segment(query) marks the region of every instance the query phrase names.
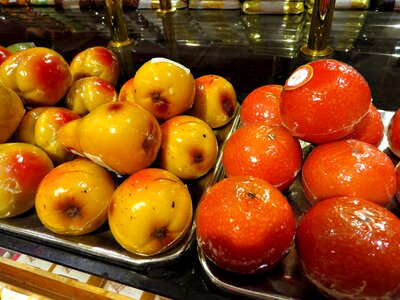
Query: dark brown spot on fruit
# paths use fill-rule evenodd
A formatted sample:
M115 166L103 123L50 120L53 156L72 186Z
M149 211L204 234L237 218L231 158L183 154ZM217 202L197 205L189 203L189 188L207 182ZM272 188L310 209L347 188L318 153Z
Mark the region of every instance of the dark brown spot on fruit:
M60 201L58 204L58 210L62 212L69 218L78 218L82 217L81 212L81 208L79 203L73 197L71 198L64 199L64 201Z
M114 112L120 110L122 108L123 102L117 102L113 103L108 106L108 110Z
M223 95L221 101L223 110L224 110L229 117L233 116L233 115L235 111L235 107L234 107L232 99L228 96L227 95Z
M252 192L248 192L247 195L248 197L252 199L256 198L256 194Z
M157 103L160 99L161 97L160 93L156 92L153 92L152 95L152 101L153 103Z
M193 162L196 163L201 163L204 159L203 154L199 152L195 153L193 155Z
M67 216L74 218L75 217L80 217L81 215L80 216L80 211L79 207L75 206L70 206L72 207L69 207L66 211Z
M172 208L176 207L175 206L175 202L173 200L172 202Z
M112 215L113 215L114 211L114 204L112 199L109 206L109 214Z
M152 236L156 238L157 239L162 240L166 238L167 234L167 230L164 226L163 228L156 229L152 234Z
M160 95L161 94L157 92L153 92L152 95L152 101L155 105L157 110L160 111L166 111L168 107L168 101Z

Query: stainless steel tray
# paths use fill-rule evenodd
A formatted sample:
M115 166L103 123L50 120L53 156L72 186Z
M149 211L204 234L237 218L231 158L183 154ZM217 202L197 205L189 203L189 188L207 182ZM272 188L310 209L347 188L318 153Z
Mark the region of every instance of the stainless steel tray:
M156 256L149 257L136 255L126 250L115 241L107 224L94 232L83 236L68 236L58 235L52 232L43 226L34 210L29 212L17 217L6 219L0 219L0 231L2 231L19 237L54 246L67 250L94 257L135 269L148 269L154 267L164 266L176 261L180 258L193 246L195 239L195 222L193 221L191 229L181 242L166 252ZM207 188L218 181L221 177L221 150L214 166L207 174L199 179L185 182L189 188L192 198L194 210L195 209L202 195ZM220 150L224 143L234 130L238 127L239 121L239 115L236 111L235 117L232 121L223 127L215 130L219 146Z
M238 295L244 298L289 300L296 299L325 299L306 279L301 273L297 263L296 252L294 245L290 252L285 258L276 268L265 274L249 275L238 275L227 272L217 267L205 257L200 248L197 248L200 265L205 276L209 282L221 290L227 293ZM296 182L287 190L286 195L297 217L311 207L309 202L305 199L299 178L297 178ZM399 161L389 150L386 135L387 125L395 112L379 110L385 127L385 135L383 140L379 147L383 151L388 154L395 164ZM399 210L398 205L395 200L387 207L392 210ZM304 152L307 153L312 149L308 143L302 144ZM225 174L221 174L221 179L224 175Z

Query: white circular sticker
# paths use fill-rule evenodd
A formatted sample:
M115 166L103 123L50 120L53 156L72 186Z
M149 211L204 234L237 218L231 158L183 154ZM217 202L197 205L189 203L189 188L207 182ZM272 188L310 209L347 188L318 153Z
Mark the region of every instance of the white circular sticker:
M309 65L305 65L300 67L292 73L292 75L288 78L284 87L287 90L295 89L301 86L307 82L312 78L313 74L313 70L311 66Z

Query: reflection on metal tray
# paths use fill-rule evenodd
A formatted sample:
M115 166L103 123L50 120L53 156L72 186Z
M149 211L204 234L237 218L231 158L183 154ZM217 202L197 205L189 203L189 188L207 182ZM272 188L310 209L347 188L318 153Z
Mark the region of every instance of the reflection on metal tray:
M290 252L280 264L275 268L267 273L252 275L241 275L230 273L219 268L206 258L199 247L197 249L201 267L204 274L208 281L221 290L227 293L238 295L245 298L281 300L304 299L326 299L307 280L302 274L297 262L296 251L294 245ZM286 195L297 217L311 207L310 203L305 199L299 178L294 183L288 190ZM390 111L379 110L385 127L385 136L379 148L390 156L395 164L398 160L389 150L386 135L387 127L394 113ZM305 154L311 152L312 147L309 143L302 143ZM398 210L397 203L390 203L388 209Z
M179 244L166 252L155 256L141 256L131 253L118 244L112 235L107 224L94 232L83 236L65 236L55 234L43 226L34 210L17 217L6 219L0 219L0 230L19 237L54 246L60 247L63 249L94 257L135 269L148 269L152 267L160 267L174 262L181 258L193 244L195 239L195 223L193 222L191 229ZM200 179L185 182L189 188L192 198L194 210L195 209L202 195L207 188L216 182L221 178L221 150L213 169L207 174ZM236 111L235 117L230 123L223 127L215 130L220 150L223 144L232 133L239 125L239 115Z

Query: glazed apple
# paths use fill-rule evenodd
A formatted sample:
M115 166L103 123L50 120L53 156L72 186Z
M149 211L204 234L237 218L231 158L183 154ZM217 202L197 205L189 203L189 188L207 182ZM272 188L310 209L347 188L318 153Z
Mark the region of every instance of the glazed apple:
M217 75L205 75L195 79L196 89L194 104L189 112L189 114L201 119L209 124L213 128L218 128L228 123L234 116L238 105L235 90L231 83L226 79Z
M0 65L0 82L18 93L22 100L27 104L34 107L41 106L51 106L56 104L63 98L67 91L70 84L71 76L70 68L68 64L61 55L53 50L43 47L34 47L28 49L22 50L15 53Z
M65 124L69 122L81 118L78 114L66 108L60 107L39 107L34 109L31 113L28 112L24 117L17 131L16 137L20 142L31 143L41 148L46 152L56 165L73 159L74 155L62 146L58 141L58 130Z
M31 42L22 42L20 43L16 43L12 44L7 47L7 50L11 52L12 54L17 52L23 50L30 48L36 47L35 43Z
M192 203L190 194L185 184L177 177L166 170L154 168L149 168L138 171L130 176L117 188L112 197L108 213L108 219L111 231L114 237L118 243L129 251L136 254L149 256L159 254L166 251L175 245L185 236L192 224Z
M85 115L96 107L108 102L115 102L118 98L118 94L114 86L109 83L103 79L93 76L91 77L86 77L76 80L69 89L66 95L65 100L65 106L69 109L73 111L81 116Z
M44 226L48 229L58 234L69 235L83 235L94 231L107 221L107 213L110 200L115 189L115 183L111 174L102 167L84 158L79 157L74 160L64 163L56 167L44 177L39 186L35 200L35 206L38 217Z
M122 101L135 102L133 96L133 84L134 78L135 77L131 78L124 83L121 88L118 95L118 101Z
M76 81L80 78L94 76L99 77L104 80L115 86L119 78L120 70L118 59L114 52L107 48L99 46L94 46L96 47L91 47L84 50L75 55L70 64L70 68L72 75L72 81Z
M18 95L12 90L0 83L0 144L8 141L18 127L25 113L25 109L23 103Z
M8 57L11 56L12 53L6 48L2 46L0 46L0 66L4 60Z
M51 160L44 151L34 145L22 143L2 143L0 147L0 218L7 218L19 215L33 208L36 193L40 182L54 167Z
M339 197L327 199L318 203L310 209L299 219L296 236L296 243L299 265L307 278L323 293L331 299L399 299L400 256L398 255L400 246L400 220L388 210L378 205L358 197Z
M218 144L217 139L211 127L204 121L196 117L185 115L180 115L170 118L161 125L161 134L162 132L161 146L158 155L157 161L160 167L171 172L180 178L188 180L198 178L204 175L214 166L218 151Z
M81 154L95 162L117 173L127 175L149 166L155 161L161 142L161 130L157 120L153 115L138 104L124 101L118 101L104 104L96 108L81 119L72 121L66 124L59 130L58 137L61 144L71 151Z
M192 74L189 69L174 61L163 58L154 58L141 66L135 75L135 79L133 83L133 97L134 101L149 111L160 120L166 120L174 116L182 114L191 108L194 102L195 90L195 82Z
M68 151L62 145L58 140L58 130L65 124L69 122L80 118L78 114L68 109L61 107L51 107L46 110L38 117L35 127L35 137L36 145L43 149L49 156L53 161L57 165L64 162L69 161L75 157Z
M49 108L44 106L43 107L39 107L33 108L25 112L19 125L16 131L15 132L15 139L20 142L28 143L34 145L36 145L35 133L35 128L37 120L42 113L43 112Z

